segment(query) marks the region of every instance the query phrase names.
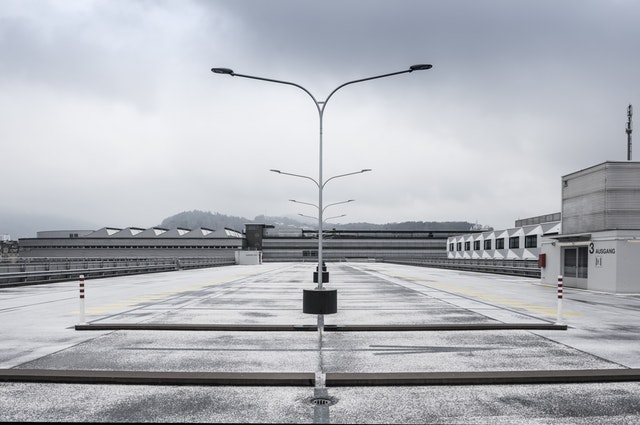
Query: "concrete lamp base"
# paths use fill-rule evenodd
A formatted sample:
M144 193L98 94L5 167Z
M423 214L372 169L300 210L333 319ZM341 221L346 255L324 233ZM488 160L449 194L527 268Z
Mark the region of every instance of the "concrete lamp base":
M327 271L323 271L322 274L322 283L328 283L329 281L329 272ZM313 283L318 283L318 272L316 271L314 272L313 273Z
M317 289L309 290L303 289L303 313L310 314L333 314L337 313L337 289Z

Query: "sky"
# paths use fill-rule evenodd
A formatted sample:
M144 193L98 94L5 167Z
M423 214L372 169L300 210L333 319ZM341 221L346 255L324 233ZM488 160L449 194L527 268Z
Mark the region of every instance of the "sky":
M0 166L0 217L21 217L26 221L37 215L61 218L69 228L150 227L181 211L199 210L241 217L319 215L319 167L322 162L324 216L330 223L426 221L466 221L503 229L513 227L515 220L561 211L561 177L605 161L627 161L627 105L640 103L639 69L640 2L633 0L250 0L0 0ZM346 85L333 94L324 105L321 158L318 104L345 82L406 70L413 64L432 64L434 68ZM211 73L213 67L232 68L236 73L296 83L309 93L295 86ZM304 178L272 173L271 168L308 177ZM7 218L0 234L12 233ZM364 169L372 172L330 178Z

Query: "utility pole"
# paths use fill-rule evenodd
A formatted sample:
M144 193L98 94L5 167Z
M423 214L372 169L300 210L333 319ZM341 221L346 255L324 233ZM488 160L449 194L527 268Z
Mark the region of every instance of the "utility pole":
M631 136L632 130L632 106L630 103L627 109L627 111L628 119L626 128L627 140L627 160L630 161L632 160L632 140Z

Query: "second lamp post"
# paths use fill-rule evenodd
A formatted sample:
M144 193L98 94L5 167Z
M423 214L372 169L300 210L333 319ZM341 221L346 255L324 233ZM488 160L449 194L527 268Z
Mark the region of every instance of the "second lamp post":
M221 74L288 85L296 87L308 94L313 101L318 113L319 119L319 154L318 177L316 183L318 187L318 274L318 286L320 290L324 279L323 266L323 248L322 244L323 236L323 188L327 181L323 181L323 117L326 106L330 98L340 89L348 85L371 80L422 70L427 70L433 67L429 64L418 64L411 66L407 69L399 71L375 76L349 81L340 85L330 92L326 99L322 101L317 100L309 90L302 86L292 82L262 77L236 73L231 68L212 68L211 71L216 74Z

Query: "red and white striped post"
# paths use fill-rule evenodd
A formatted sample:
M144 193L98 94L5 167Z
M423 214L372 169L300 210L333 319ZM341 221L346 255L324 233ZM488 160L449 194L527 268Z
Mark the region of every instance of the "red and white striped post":
M563 299L563 276L559 274L558 278L557 291L557 297L558 301L557 308L557 324L562 324L563 322L563 307L562 303Z
M80 275L79 278L79 308L80 306L79 313L79 324L84 324L86 323L85 318L85 299L84 279L85 279L84 275Z

